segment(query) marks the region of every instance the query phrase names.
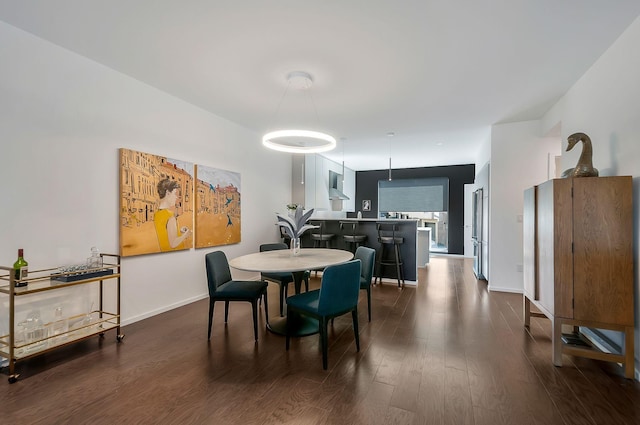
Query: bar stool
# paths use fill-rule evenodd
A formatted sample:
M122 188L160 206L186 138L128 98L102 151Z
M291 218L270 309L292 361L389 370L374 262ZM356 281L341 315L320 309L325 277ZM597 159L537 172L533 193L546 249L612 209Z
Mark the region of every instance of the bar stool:
M340 229L343 233L343 239L348 250L354 253L361 244L367 240L367 235L361 234L356 234L358 226L358 221L339 221Z
M376 284L379 278L382 284L382 268L386 266L394 266L396 270L396 277L398 281L398 287L403 288L405 284L404 277L402 256L400 247L404 242L404 238L397 235L399 223L386 221L384 222L377 222L376 225L380 247L378 258L376 262L377 270L375 282Z
M314 248L318 247L323 244L325 248L330 248L330 241L335 238L335 234L328 233L324 233L324 225L325 225L324 221L309 221L309 223L319 227L313 230L310 236L314 243ZM318 233L313 233L314 230Z

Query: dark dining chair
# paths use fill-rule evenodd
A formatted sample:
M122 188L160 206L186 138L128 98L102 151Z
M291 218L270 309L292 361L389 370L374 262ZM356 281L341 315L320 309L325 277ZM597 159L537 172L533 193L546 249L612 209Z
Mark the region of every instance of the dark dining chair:
M356 249L354 257L355 259L359 259L362 263L360 280L360 290L366 290L367 294L368 312L368 320L371 321L371 284L373 276L376 255L376 251L374 249L367 247L361 246Z
M289 282L290 283L294 282L294 278L292 272L269 272L265 273L261 273L261 279L273 282L279 284L280 288L280 316L283 317L284 313L284 301L287 296ZM267 244L262 244L259 248L260 252L279 250L284 250L289 249L285 243L269 243ZM309 274L308 270L304 275L305 289L307 292L309 289Z
M330 266L324 269L320 289L307 292L287 298L287 316L286 347L287 351L290 346L291 327L295 318L292 318L292 314L297 314L309 316L318 320L323 360L323 369L327 370L328 362L327 356L328 352L328 320L351 312L357 352L360 349L357 311L358 297L360 288L361 260L352 260L346 263Z
M283 226L279 226L280 238L281 236L282 241L288 249L288 246L289 248L291 242L291 238L286 232L284 227Z
M267 281L255 281L233 280L231 274L227 258L224 252L220 251L214 251L205 255L205 261L207 276L210 301L209 306L208 339L210 340L213 319L214 305L216 301L225 301L225 311L224 320L226 324L228 320L229 301L245 301L252 303L254 332L255 340L258 340L257 318L258 302L262 297L264 298L265 320L268 325Z

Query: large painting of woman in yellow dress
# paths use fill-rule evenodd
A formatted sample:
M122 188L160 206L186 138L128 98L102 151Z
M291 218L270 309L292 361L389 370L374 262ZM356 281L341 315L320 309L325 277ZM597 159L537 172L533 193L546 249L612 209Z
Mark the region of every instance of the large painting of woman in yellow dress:
M128 256L188 249L193 248L193 197L194 165L184 161L126 149L120 149L120 187L121 191L120 206L120 252L122 256Z
M178 222L174 212L175 207L179 197L179 186L177 182L167 177L158 182L157 189L160 200L158 207L154 214L154 222L156 233L161 251L168 251L180 249L185 249L184 242L187 237L191 235L191 231L186 225L178 229Z

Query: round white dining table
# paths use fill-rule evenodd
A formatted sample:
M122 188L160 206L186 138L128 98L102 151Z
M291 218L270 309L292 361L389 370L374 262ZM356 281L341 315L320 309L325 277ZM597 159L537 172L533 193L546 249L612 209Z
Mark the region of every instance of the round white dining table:
M306 271L316 269L321 269L329 266L346 262L353 258L353 253L343 250L319 248L302 248L296 256L289 250L276 250L253 253L234 258L229 261L229 265L238 270L258 272L291 272L294 278L295 294L300 293L302 280ZM304 336L317 333L319 329L317 320L305 317L296 317L296 322L293 328L293 336ZM277 334L286 335L286 318L271 321L267 325L268 329Z

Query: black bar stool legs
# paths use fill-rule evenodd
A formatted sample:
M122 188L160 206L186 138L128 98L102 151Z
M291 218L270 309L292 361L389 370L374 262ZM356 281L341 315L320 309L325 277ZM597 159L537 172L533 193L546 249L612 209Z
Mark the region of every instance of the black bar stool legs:
M378 240L380 244L379 254L376 263L376 277L374 283L377 284L379 278L381 284L383 267L390 266L394 266L399 288L403 288L405 283L401 250L401 246L404 242L404 238L397 236L398 222L377 222Z

